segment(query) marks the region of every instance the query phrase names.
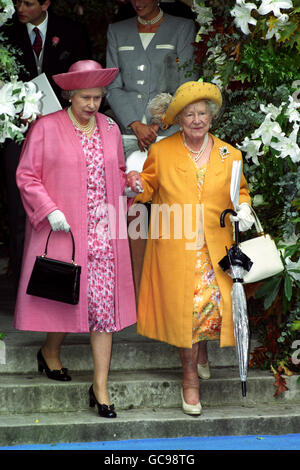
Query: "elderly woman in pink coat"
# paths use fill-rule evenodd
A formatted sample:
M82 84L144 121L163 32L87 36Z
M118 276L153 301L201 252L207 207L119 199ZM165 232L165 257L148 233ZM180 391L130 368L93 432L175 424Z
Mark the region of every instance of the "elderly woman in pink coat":
M104 69L95 61L86 60L73 63L68 72L53 76L56 83L67 93L70 104L69 108L40 118L31 128L23 147L21 160L17 172L17 182L27 214L26 236L22 271L15 313L14 325L18 330L47 331L46 341L37 354L38 369L41 373L45 370L47 377L55 380L68 381L72 379L60 361L60 347L67 332L90 332L94 364L94 379L89 391L90 407L97 405L99 416L112 418L116 416L114 406L110 404L107 384L111 352L112 334L136 322L135 298L126 225L126 206L122 197L126 181L124 159L120 131L114 121L98 112L105 86L112 82L118 72L117 68ZM48 251L48 257L70 262L72 247L69 231L71 227L76 249L75 261L81 268L80 299L76 306L26 294L27 287L36 257L43 253L48 233L52 228Z

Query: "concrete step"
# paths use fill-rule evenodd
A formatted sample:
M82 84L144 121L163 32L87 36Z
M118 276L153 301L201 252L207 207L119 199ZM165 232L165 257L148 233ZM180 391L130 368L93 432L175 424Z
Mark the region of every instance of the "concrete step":
M33 413L21 415L15 415L1 416L0 425L0 446L33 443L37 444L46 443L72 442L86 442L152 438L166 438L187 436L252 435L278 435L298 433L300 428L300 409L288 404L277 404L271 406L259 405L222 407L214 408L204 407L201 416L193 417L185 415L180 409L169 408L156 410L149 409L131 410L120 410L116 419L110 419L100 418L93 409L66 413Z
M46 412L52 413L78 411L88 409L88 389L92 381L92 374L72 374L72 381L66 383L50 380L44 375L36 374L29 375L16 375L10 374L1 376L0 391L0 410L1 418L5 414L41 413ZM205 407L225 407L237 405L253 406L257 404L263 404L267 405L279 403L296 404L300 405L300 387L296 382L297 376L287 378L288 392L280 398L274 398L274 378L269 372L254 370L249 371L247 381L247 397L242 397L239 375L237 368L212 369L212 377L208 380L201 380L200 386L201 402ZM115 371L110 374L109 388L111 402L115 404L117 410L137 409L146 408L152 409L175 408L181 406L180 390L182 379L181 370L142 370L138 371L127 372Z
M148 339L136 333L136 324L113 335L113 347L111 365L111 371L122 370L161 369L180 367L178 349L165 343ZM4 340L6 347L6 364L0 364L0 374L15 373L32 373L37 370L36 353L45 340L45 333L19 331L6 327ZM61 349L61 358L64 366L73 371L93 371L93 363L88 334L68 334ZM220 348L218 342L212 340L208 345L209 362L215 367L232 366L237 364L235 347ZM250 347L252 351L258 344L257 340L252 339Z

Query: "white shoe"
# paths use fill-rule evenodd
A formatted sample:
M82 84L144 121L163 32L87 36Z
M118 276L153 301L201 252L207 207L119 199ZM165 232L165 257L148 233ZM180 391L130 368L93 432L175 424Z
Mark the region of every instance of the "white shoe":
M202 379L206 380L210 378L211 376L209 364L209 362L205 363L207 364L202 365L198 363L197 366L197 368L198 376Z
M182 407L182 408L184 413L190 415L200 415L202 410L202 407L200 401L196 405L188 404L187 404L184 399L182 387L181 389Z

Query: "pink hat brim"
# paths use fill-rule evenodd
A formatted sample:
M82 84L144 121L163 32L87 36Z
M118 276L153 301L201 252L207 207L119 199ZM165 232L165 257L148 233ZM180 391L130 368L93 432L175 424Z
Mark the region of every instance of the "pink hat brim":
M119 68L106 68L106 69L69 72L56 75L52 77L55 82L61 89L66 90L87 89L91 88L104 87L110 84L115 78L119 72Z

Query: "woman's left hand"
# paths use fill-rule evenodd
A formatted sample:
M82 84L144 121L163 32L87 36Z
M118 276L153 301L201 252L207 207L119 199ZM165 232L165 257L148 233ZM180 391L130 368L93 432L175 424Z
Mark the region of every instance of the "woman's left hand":
M137 193L143 192L143 187L142 180L139 173L136 171L130 171L127 175L127 186L131 188L131 190Z
M236 216L230 215L230 219L233 223L238 221L239 225L239 229L242 233L243 232L251 228L254 222L254 218L251 212L251 210L248 204L247 203L243 203L237 207L236 211L237 215Z

